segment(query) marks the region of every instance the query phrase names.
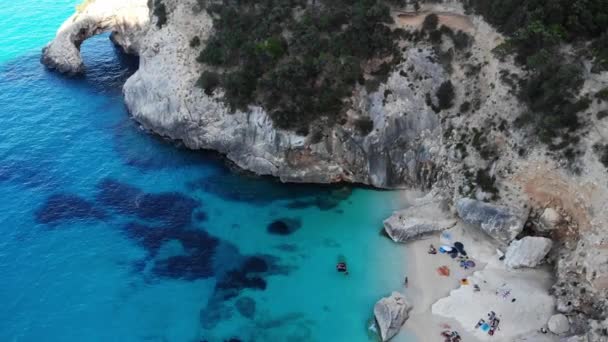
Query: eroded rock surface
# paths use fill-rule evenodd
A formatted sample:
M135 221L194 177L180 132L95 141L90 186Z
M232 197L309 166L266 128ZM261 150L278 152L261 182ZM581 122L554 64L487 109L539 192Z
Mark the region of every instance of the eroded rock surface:
M374 314L382 341L388 341L398 333L405 322L409 317L409 312L412 308L412 307L407 300L401 293L394 292L388 297L383 298L376 303L374 307Z
M80 47L83 41L92 36L105 32L112 32L112 40L129 53L137 53L139 49L139 38L147 27L149 19L149 10L147 6L147 0L93 0L83 3L78 9L76 13L66 20L57 32L56 37L42 50L41 62L48 67L67 74L78 74L84 72L85 67L80 52Z
M410 240L420 238L424 236L448 229L456 225L457 220L444 211L442 201L433 201L427 203L414 205L404 210L398 211L384 221L384 230L393 241L398 242L406 242Z
M565 315L561 314L557 314L553 316L552 315L547 324L550 331L556 334L560 335L565 333L569 331L569 327L570 325L568 319Z
M544 259L551 249L553 244L550 239L542 237L524 237L524 239L512 241L506 252L504 261L506 266L511 268L530 267L535 267Z
M508 243L514 239L523 229L525 221L527 217L527 213L523 214L515 209L491 204L467 198L464 198L457 201L456 208L459 215L466 223L479 226L485 232L499 241L504 243Z

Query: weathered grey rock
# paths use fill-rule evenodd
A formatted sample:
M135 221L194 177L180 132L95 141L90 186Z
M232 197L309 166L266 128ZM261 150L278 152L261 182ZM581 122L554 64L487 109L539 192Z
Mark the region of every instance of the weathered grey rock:
M552 242L550 239L542 237L524 237L523 239L512 241L506 252L504 261L505 265L511 268L530 267L535 267L546 257L552 246Z
M523 213L513 208L503 207L467 198L463 198L457 201L456 207L458 214L466 223L480 226L482 230L497 240L504 243L508 243L514 239L523 229L524 224L527 217L527 213Z
M139 49L138 45L139 39L149 21L149 11L147 5L147 0L98 0L90 2L65 21L58 31L55 38L42 50L41 62L48 67L67 74L78 74L84 72L84 65L80 53L80 47L83 41L92 36L105 32L112 31L112 40L127 52L132 53L137 53Z
M583 313L588 317L605 318L608 311L608 250L604 246L606 240L605 233L589 234L581 235L575 250L559 249L556 258L556 281L553 287L554 292L557 296L557 310L562 313L566 313L571 316L577 313Z
M435 220L423 218L402 216L401 212L397 212L388 219L384 221L384 229L391 239L396 242L405 242L448 229L452 227L456 224L456 220Z
M195 61L200 51L189 46L189 42L195 35L204 43L212 32L213 20L205 11L199 13L192 10L197 4L196 0L163 0L167 10L167 27L160 29L151 24L141 43L140 68L125 84L124 93L126 104L132 116L146 128L161 135L181 141L190 148L215 150L224 154L240 167L262 175L271 175L290 182L312 182L316 183L355 182L386 188L413 187L429 187L439 173L436 164L440 148L440 121L438 116L425 101L425 93L434 94L448 76L441 65L436 62L431 48L409 49L404 53L403 61L376 92L368 93L363 86L354 91L348 115L352 120L341 126L330 127L322 122L315 123L308 137L275 128L269 116L263 108L252 106L246 111L231 112L222 100L223 92L220 88L210 97L195 85L206 66ZM364 137L356 128L353 119L368 116L373 122L373 131ZM407 69L408 79L401 76ZM314 139L315 135L323 138Z
M374 314L382 341L388 341L398 333L402 326L409 317L409 312L412 308L411 304L406 299L400 292L393 292L390 296L381 299L374 305Z
M396 242L405 242L431 234L448 229L456 225L457 220L449 217L442 207L441 201L434 201L428 203L412 206L404 210L398 211L384 221L384 227L385 231L392 240Z
M549 320L547 324L550 331L556 334L560 335L568 332L569 331L569 327L570 325L568 319L565 315L561 314L557 314L552 316Z
M561 216L555 209L551 208L546 208L541 215L539 220L539 224L538 228L542 231L547 231L555 229L561 220Z
M570 337L562 339L561 341L564 342L589 342L589 339L586 337L588 336L570 336Z

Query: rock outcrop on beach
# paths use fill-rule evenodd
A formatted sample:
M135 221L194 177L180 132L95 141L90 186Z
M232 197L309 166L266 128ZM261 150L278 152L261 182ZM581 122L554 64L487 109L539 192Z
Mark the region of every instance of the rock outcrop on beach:
M85 66L80 54L80 46L89 37L106 32L112 32L112 40L126 52L131 53L138 53L141 36L147 28L149 20L149 10L147 6L147 0L85 0L77 9L76 13L66 20L57 32L56 37L42 50L41 62L50 68L66 74L79 74L84 72Z
M505 254L504 264L509 268L532 267L536 267L547 255L551 249L553 243L550 239L542 237L524 237L524 239L512 241Z
M393 241L401 243L416 239L451 228L455 225L457 221L444 211L445 202L434 200L433 201L412 206L404 210L398 211L384 221L384 229L386 233Z
M388 341L398 333L405 322L409 317L409 312L412 308L412 307L404 296L398 292L393 292L390 296L381 299L374 305L374 314L379 331L380 336L382 341Z
M509 243L523 230L525 221L527 217L527 213L518 212L517 210L509 207L499 206L468 198L462 198L456 204L456 208L461 219L465 222L469 224L478 226L490 236L503 243Z
M561 314L552 315L547 324L550 331L554 333L554 334L561 335L566 333L569 331L569 327L570 325L568 319L565 315Z

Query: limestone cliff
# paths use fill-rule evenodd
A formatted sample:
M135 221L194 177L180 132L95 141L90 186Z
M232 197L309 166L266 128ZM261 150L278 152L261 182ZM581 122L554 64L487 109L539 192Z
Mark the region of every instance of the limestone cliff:
M41 60L43 64L52 69L56 69L60 72L70 74L78 74L84 72L84 64L80 55L80 46L85 39L104 32L112 32L112 40L129 53L137 53L139 49L138 41L141 35L146 28L149 20L149 12L146 0L85 0L77 9L76 13L66 20L59 29L54 40L43 49Z
M164 1L168 14L168 25L160 28L152 24L142 40L140 69L124 86L125 101L132 115L147 128L162 135L182 141L190 148L218 150L241 167L259 174L281 177L282 181L328 183L345 181L387 188L430 184L435 175L435 159L438 151L439 117L425 102L424 93L433 93L448 76L433 60L429 49L410 49L404 55L404 60L390 76L388 82L373 93L367 93L362 87L353 94L354 105L349 111L352 120L368 115L375 123L370 135L363 136L356 131L352 123L336 127L322 127L306 137L287 131L275 129L269 117L263 108L252 106L249 111L232 113L221 100L221 92L209 97L195 84L204 67L195 60L200 51L189 46L190 40L197 36L203 43L212 31L212 21L206 12L193 10L196 0ZM401 76L408 68L411 78ZM426 80L414 84L414 77Z
M607 110L608 103L599 101L591 104L578 144L579 154L574 162L555 156L547 146L538 143L529 131L516 127L515 121L527 109L517 96L518 79L526 72L509 57L500 57L494 52L506 39L479 16L466 15L461 3L456 1L425 5L420 12L394 11L395 27L411 32L418 31L428 13L438 13L439 24L470 35L473 39L463 46L447 33L434 42L423 39L404 39L400 44L402 59L376 91L370 92L360 86L353 92L347 120L343 125L314 127L307 136L275 128L264 108L252 106L246 111L233 112L223 103L221 90L209 95L195 85L205 66L195 61L201 49L189 44L195 36L203 44L213 31L213 21L206 11L201 11L196 0L163 0L166 23L161 24L140 0L94 2L66 22L59 31L57 37L43 52L42 62L63 72L80 72L84 69L77 47L86 38L101 31L115 31L116 42L140 55L140 68L124 85L124 96L131 115L150 131L180 141L192 149L218 150L242 168L260 174L280 177L283 181L326 183L346 181L386 188L413 187L430 189L455 203L464 198L496 203L498 208L512 208L514 212L525 213L516 232L497 238L504 244L527 235L548 237L554 241L550 258L558 276L554 288L558 311L566 314L571 322L571 333L591 341L600 341L608 335L601 327L608 316L608 206L608 188L606 170L591 147L603 143L608 135L608 121L598 113ZM593 73L587 62L582 95L592 96L608 86L608 72ZM438 109L437 91L447 79L454 83L455 99L450 108ZM366 135L355 129L355 121L368 116L373 122L373 129ZM549 228L543 213L548 207L553 214Z

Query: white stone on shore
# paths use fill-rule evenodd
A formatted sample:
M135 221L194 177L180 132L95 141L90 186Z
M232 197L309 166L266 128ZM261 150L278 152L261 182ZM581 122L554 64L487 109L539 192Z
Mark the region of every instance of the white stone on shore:
M525 238L511 242L506 252L504 262L506 266L510 268L531 267L536 267L546 256L552 246L552 242L550 239L542 237L525 237Z
M539 223L540 223L538 227L541 231L548 231L554 229L558 225L561 220L561 216L555 209L551 208L546 208L543 212L540 218Z
M413 206L403 210L395 212L393 215L384 221L384 227L385 231L392 240L396 242L405 242L448 229L456 225L457 220L453 219L447 217L447 213L442 209L440 201L434 201L419 205Z
M374 305L374 314L382 341L388 341L398 333L405 322L409 317L409 312L412 308L411 304L406 299L400 292L393 292L390 296L381 299Z
M570 324L569 323L568 319L565 315L561 314L557 314L552 316L551 317L547 324L550 331L558 335L564 334L565 333L569 331Z

